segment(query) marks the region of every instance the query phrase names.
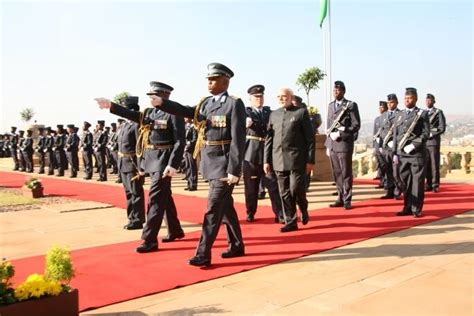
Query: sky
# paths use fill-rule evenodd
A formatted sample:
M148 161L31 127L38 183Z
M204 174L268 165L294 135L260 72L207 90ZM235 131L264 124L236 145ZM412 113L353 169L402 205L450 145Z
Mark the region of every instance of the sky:
M279 87L291 87L297 95L305 96L304 91L297 88L296 79L305 69L315 66L324 70L323 30L319 26L319 1L179 1L64 1L58 2L30 1L2 1L0 5L1 46L0 109L0 134L12 125L25 128L19 114L23 108L34 108L36 123L51 126L58 124L75 124L79 127L85 119L90 122L105 118L107 126L118 118L104 110L100 110L92 98L99 97L110 98L123 91L139 96L142 108L149 105L149 81L161 81L175 87L170 99L192 106L207 94L207 63L222 62L235 72L228 93L240 97L249 106L247 88L255 84L264 84L266 88L266 105L276 108ZM331 5L332 81L344 80L347 90L346 97L358 103L362 120L371 120L378 114L378 100L385 100L388 93L395 93L401 98L406 87L417 87L420 98L419 105L423 106L426 93L435 94L438 106L448 114L473 114L473 4L468 0L424 1L332 0ZM310 105L326 109L322 82L319 89L310 94Z

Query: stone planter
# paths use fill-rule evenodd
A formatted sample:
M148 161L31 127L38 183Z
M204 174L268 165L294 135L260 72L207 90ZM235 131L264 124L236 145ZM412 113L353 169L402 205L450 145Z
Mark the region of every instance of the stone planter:
M30 189L26 187L22 187L22 190L23 196L27 197L38 198L43 197L43 187L32 189ZM0 316L4 316L2 315L0 315Z
M46 297L38 299L34 299L20 302L0 307L0 316L24 316L28 315L41 316L79 316L78 293L77 289L75 289L70 292L61 294L57 296Z

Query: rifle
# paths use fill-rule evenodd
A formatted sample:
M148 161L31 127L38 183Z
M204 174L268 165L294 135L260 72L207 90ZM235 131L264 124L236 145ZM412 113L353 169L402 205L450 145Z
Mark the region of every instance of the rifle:
M393 130L395 126L395 122L393 122L393 123L387 134L384 138L382 144L382 148L386 147L391 138L392 138L393 134Z
M398 148L399 148L403 149L407 142L409 138L410 136L411 138L414 129L418 121L421 116L423 111L422 110L418 110L418 111L415 118L412 122L408 129L402 138L399 144L398 143Z
M326 134L329 138L330 133L336 129L342 126L341 122L340 122L343 116L347 110L350 104L348 101L342 108L342 109L327 131L326 130Z
M382 128L382 127L381 125L377 132L373 137L373 141L376 141L377 138L379 138Z

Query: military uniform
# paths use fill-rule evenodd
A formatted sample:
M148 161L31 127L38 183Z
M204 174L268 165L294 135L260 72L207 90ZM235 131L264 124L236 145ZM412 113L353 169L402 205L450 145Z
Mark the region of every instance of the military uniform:
M112 170L111 174L118 174L118 168L117 164L118 156L118 145L117 140L118 136L116 123L111 123L112 130L109 134L109 138L107 146L107 148L109 152L109 159Z
M400 176L403 187L404 199L404 209L396 215L408 215L412 214L416 217L420 216L422 211L424 199L425 166L426 162L426 142L429 137L430 129L428 113L415 106L411 109L401 110L395 119L395 125L393 134L394 144L393 144L395 153L400 165ZM412 88L407 88L406 95L416 95L416 89ZM415 120L416 122L411 133L409 133L409 128ZM404 138L408 140L402 144Z
M440 158L441 136L446 131L446 120L443 111L433 106L433 107L427 110L429 116L430 128L430 135L426 143L427 149L426 187L425 190L433 190L434 192L438 192L440 184ZM431 98L434 102L435 98L432 94L428 94L427 98Z
M82 155L85 175L84 179L88 180L92 178L93 170L93 163L92 159L93 153L93 134L88 130L91 124L87 122L84 122L83 129L80 142L82 150Z
M66 144L67 137L63 128L63 125L57 125L57 133L55 137L54 138L54 149L55 159L57 166L58 172L57 176L64 176L64 171L66 168L67 162L67 158L65 153L64 148Z
M5 144L4 135L2 134L0 134L0 158L4 158L5 156Z
M46 138L45 142L45 146L44 151L45 149L45 155L48 162L48 175L52 175L54 174L54 170L56 166L55 156L54 151L55 142L51 127L47 127L46 130L46 134L45 138Z
M14 171L19 170L18 148L18 136L16 133L16 127L12 127L11 129L9 146L10 154L13 160L14 166Z
M96 134L95 134L93 147L97 163L99 178L97 181L107 181L107 169L106 152L106 148L108 140L108 133L103 129L105 122L101 120L98 123L100 127Z
M358 132L360 128L360 117L357 104L355 102L348 100L343 97L341 100L336 100L331 102L328 107L328 112L327 127L329 135L326 140L325 145L328 150L334 179L336 183L338 196L337 201L329 206L336 207L343 206L347 209L351 209L353 179L352 166L352 156L354 148L354 143L358 136ZM339 121L339 126L333 130L329 130L343 109L347 108ZM335 81L335 87L345 90L344 82L339 81Z
M130 229L135 227L142 228L145 221L145 208L144 201L143 178L138 176L139 167L136 152L136 147L139 125L132 121L126 121L121 124L117 134L118 155L118 159L117 163L120 177L121 177L127 201L127 214L128 222L123 228ZM123 103L129 110L139 111L138 101L138 97L126 97Z
M265 163L270 164L272 168L276 173L286 224L281 230L283 232L297 229L296 206L297 199L302 215L302 221L305 225L308 220L305 176L306 176L306 164L314 164L315 160L314 134L313 134L308 112L305 108L301 108L291 105L286 108L282 107L272 112L269 119L267 137L265 143L264 159Z
M38 128L39 135L37 144L35 148L35 151L37 154L39 162L39 174L44 174L45 172L45 152L46 138L44 135L44 128Z
M185 134L186 144L184 152L184 166L185 174L187 182L187 187L185 190L193 191L197 190L198 176L196 161L193 156L194 151L197 139L197 132L192 123L188 123L186 126L186 132Z
M19 171L26 171L26 163L25 158L23 154L23 148L25 139L24 136L24 131L22 130L19 131L18 140L18 150L17 152L19 164Z
M387 181L385 172L386 168L385 165L385 161L382 154L379 149L381 127L383 119L383 113L377 117L374 121L373 136L373 141L374 155L376 159L377 163L377 175L380 179L380 183L379 187L387 188ZM382 106L382 102L384 102L386 107L386 102L380 100L380 106Z
M32 173L34 169L33 156L33 140L32 136L33 132L32 130L27 130L27 136L22 143L21 150L22 155L24 160L24 170L29 173Z
M80 140L76 132L75 133L75 128L72 124L67 126L70 130L66 143L65 148L68 161L71 168L71 172L70 177L73 178L77 177L77 175L79 167L79 160L78 156L79 144Z
M261 180L268 189L273 211L275 216L275 222L283 222L282 202L280 196L278 188L278 183L274 171L265 176L263 169L265 140L267 134L268 122L272 111L269 106L264 106L260 109L251 106L246 108L247 119L251 124L246 131L246 138L245 151L243 165L243 172L245 200L247 215L247 221L253 221L257 208ZM263 85L255 85L249 88L247 92L251 95L263 94L265 89Z
M162 111L156 108L149 108L144 111L142 121L140 112L136 111L132 111L113 103L110 112L138 123L148 131L148 137L143 144L138 144L139 150L144 149L143 153L136 153L141 155L139 168L142 171L149 174L151 178L151 182L149 194L148 212L145 226L143 228L142 239L145 243L141 247L137 248L137 252L146 252L157 249L157 238L163 219L167 222L168 230L168 236L173 239L176 236L184 236L178 217L171 190L171 176L162 175L167 167L178 168L182 159L185 144L184 137L184 121L178 117ZM160 89L164 84L156 82L151 82L152 89Z

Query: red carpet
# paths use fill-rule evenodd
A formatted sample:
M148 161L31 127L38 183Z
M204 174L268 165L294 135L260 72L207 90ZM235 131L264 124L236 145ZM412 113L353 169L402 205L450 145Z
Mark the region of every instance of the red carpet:
M300 231L284 234L278 232L279 225L273 223L273 217L269 207L260 207L257 221L251 224L241 221L247 255L244 257L224 260L220 258L220 254L226 247L225 232L222 228L213 251L213 266L208 269L200 269L186 265L186 260L193 255L199 236L199 232L188 234L184 240L169 244L160 244L160 252L141 255L133 252L139 242L130 242L72 251L74 263L77 274L71 285L79 289L81 311L90 309L216 278L323 251L441 219L473 209L474 201L474 186L462 184L444 184L439 194L428 193L425 200L424 217L417 219L410 217L395 217L394 212L400 209L402 201L370 200L354 203L354 209L348 212L340 209L321 209L311 212L311 222L306 226L300 226ZM118 188L97 184L82 183L48 178L44 179L46 193L60 195L64 193L76 199L93 200L114 204L118 206L123 205L123 192ZM175 199L181 219L201 218L207 200L176 195ZM43 270L44 257L32 257L14 261L17 273L15 281L24 279L26 275ZM19 179L24 179L23 175L0 172L0 186L18 186ZM244 219L245 208L242 204L236 203L240 218Z

